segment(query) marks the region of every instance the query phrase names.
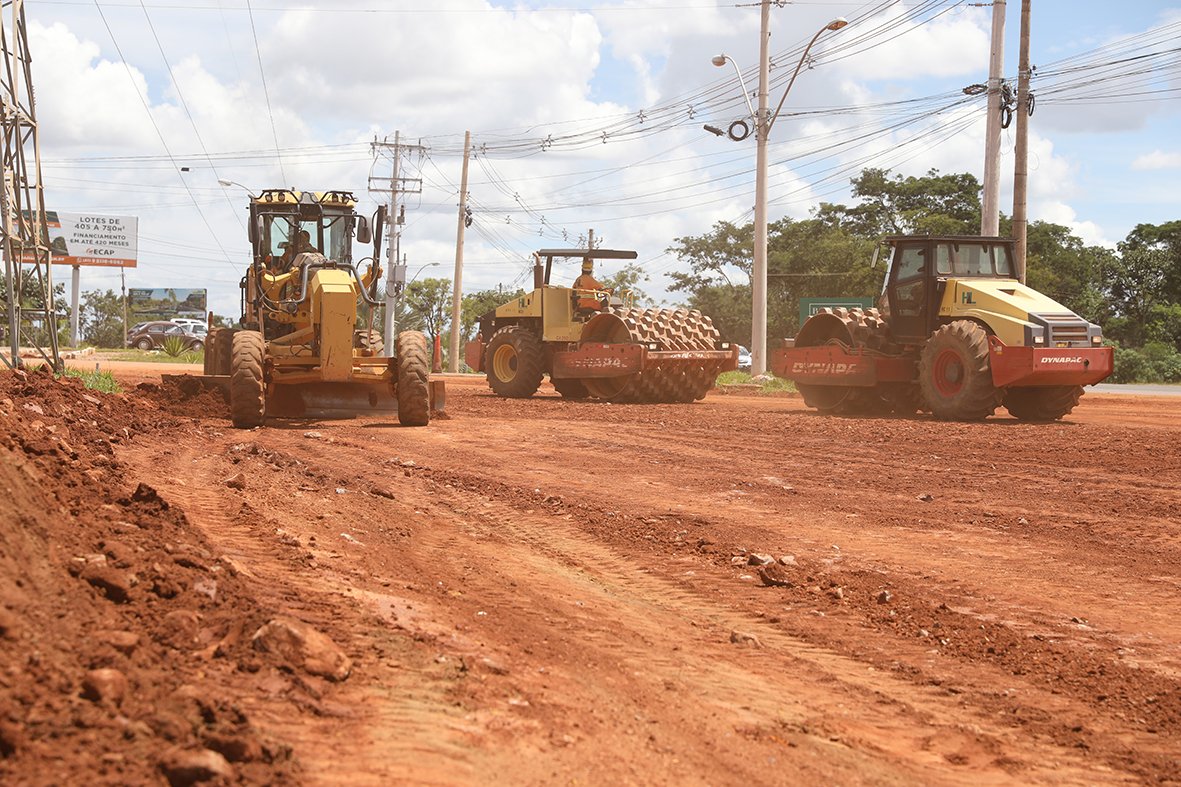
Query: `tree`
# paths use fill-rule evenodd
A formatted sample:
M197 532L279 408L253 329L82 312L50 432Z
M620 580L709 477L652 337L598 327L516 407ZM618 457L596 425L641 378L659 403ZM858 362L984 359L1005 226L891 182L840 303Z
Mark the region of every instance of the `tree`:
M940 175L935 168L922 177L896 175L891 179L889 170L867 168L852 180L853 196L860 199L860 203L852 207L836 204L822 203L816 214L817 219L863 237L878 237L882 235L919 233L940 234L978 234L981 213L979 180L969 173Z
M630 292L630 300L638 305L651 305L655 301L639 287L639 283L649 281L648 275L644 273L641 267L635 263L629 263L614 274L601 279L601 283L617 296L622 298Z
M32 315L22 310L43 309L45 305L44 291L39 280L35 276L27 275L21 281L21 308L27 323L21 327L21 342L34 342L40 346L48 346L50 337L40 315ZM65 295L64 284L58 283L53 286L53 300L56 314L54 320L59 346L63 346L68 340L68 330L70 309ZM6 281L0 276L0 334L7 343L9 323L9 296Z
M97 290L84 292L81 297L79 318L81 339L84 343L103 348L114 348L123 347L125 340L123 321L123 299L118 293L108 289L104 292Z
M432 343L436 337L442 337L449 324L452 288L450 279L427 278L414 281L407 285L403 298L409 318L419 321L425 334Z
M1027 230L1027 282L1029 286L1043 293L1090 320L1101 324L1111 317L1110 309L1103 292L1104 271L1110 270L1117 262L1114 251L1096 246L1087 246L1065 226L1041 221L1029 223Z
M495 289L482 290L464 296L461 305L461 346L474 337L476 324L480 317L501 305L525 295L525 291L519 288L512 290L504 290L499 287ZM484 340L488 341L491 337L485 335Z

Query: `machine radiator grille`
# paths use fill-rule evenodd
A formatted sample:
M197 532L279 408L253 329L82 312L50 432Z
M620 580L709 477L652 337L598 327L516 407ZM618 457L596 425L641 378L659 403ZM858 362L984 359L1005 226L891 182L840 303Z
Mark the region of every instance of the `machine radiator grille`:
M1048 346L1052 347L1071 346L1090 346L1088 323L1075 315L1071 314L1053 315L1042 314L1038 316L1048 324L1049 328Z

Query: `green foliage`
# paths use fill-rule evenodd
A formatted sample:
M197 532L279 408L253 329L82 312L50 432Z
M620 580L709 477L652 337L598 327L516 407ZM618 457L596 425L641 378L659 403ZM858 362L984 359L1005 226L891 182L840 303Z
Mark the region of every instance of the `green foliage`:
M640 266L635 263L629 263L614 274L606 277L599 277L600 282L617 296L626 300L630 298L637 306L644 306L651 305L654 301L638 284L649 281L648 275L644 273Z
M941 234L977 234L980 226L980 183L973 175L966 173L941 175L933 168L923 177L894 175L891 179L889 170L867 168L852 180L853 195L861 201L852 207L836 204L822 203L816 214L817 219L864 238L875 238L882 235L918 233Z
M104 292L98 290L83 292L80 299L80 337L83 342L92 346L103 348L118 348L124 345L125 337L123 319L123 301L121 295L109 289Z
M177 358L185 352L186 348L186 341L182 338L178 336L168 336L161 345L161 349L170 357Z
M476 323L483 315L512 300L522 297L525 293L524 289L505 290L501 288L478 291L464 296L462 302L461 346L474 337ZM485 340L491 338L486 336Z
M452 286L450 279L427 278L414 281L407 285L403 298L408 316L422 326L423 331L431 342L446 331L450 321ZM399 324L399 331L407 328L407 324Z
M86 388L106 393L121 393L122 389L109 371L86 371L67 367L64 371L64 376L82 379Z
M1181 383L1181 355L1174 346L1159 342L1149 342L1140 350L1115 346L1115 364L1113 373L1109 381L1116 383Z

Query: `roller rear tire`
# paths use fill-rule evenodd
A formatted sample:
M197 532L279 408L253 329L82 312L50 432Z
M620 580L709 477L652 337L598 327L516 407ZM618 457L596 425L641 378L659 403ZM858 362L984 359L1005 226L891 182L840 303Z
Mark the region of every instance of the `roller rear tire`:
M565 399L575 400L579 400L588 398L590 394L586 386L581 380L573 378L567 378L557 379L551 378L551 382L556 391Z
M395 341L397 377L396 388L399 422L404 426L426 426L430 420L430 404L429 389L430 355L428 341L423 333L416 331L405 331L398 334Z
M265 390L264 365L265 343L260 332L252 331L239 331L233 335L230 357L230 399L232 424L237 428L253 428L261 425L265 417Z
M981 325L969 320L956 320L937 329L923 348L920 360L919 379L924 401L937 419L944 420L982 420L993 414L1001 400L1001 393L992 383L987 332Z
M543 374L543 346L541 340L524 326L510 325L497 330L493 335L486 350L485 365L489 385L497 395L507 398L529 398L539 389Z
M1010 388L1005 392L1004 406L1012 416L1022 421L1043 422L1058 420L1071 412L1078 403L1084 392L1082 386L1047 386L1045 387L1028 387Z

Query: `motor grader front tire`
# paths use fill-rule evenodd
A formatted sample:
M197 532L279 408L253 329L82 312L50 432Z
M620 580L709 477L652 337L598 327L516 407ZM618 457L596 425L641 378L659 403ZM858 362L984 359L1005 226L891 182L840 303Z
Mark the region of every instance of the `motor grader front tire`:
M1010 414L1021 421L1044 422L1058 420L1071 412L1078 403L1084 392L1082 386L1046 386L1044 387L1021 387L1008 389L1005 394L1004 405Z
M969 320L956 320L939 328L934 332L922 351L919 368L919 381L924 400L936 418L942 420L982 420L993 414L1001 399L1001 394L992 382L987 332L981 325Z
M489 386L497 395L507 398L529 398L539 389L543 374L543 345L538 337L523 326L510 325L496 331L489 342L486 352L485 365Z
M262 425L265 416L265 393L264 364L265 344L261 332L244 330L233 333L230 355L230 399L232 424L237 428L251 428Z
M396 394L398 405L398 420L404 426L426 426L430 420L430 398L429 389L430 357L429 346L425 335L417 331L403 331L396 336L395 343L397 376L396 383Z

